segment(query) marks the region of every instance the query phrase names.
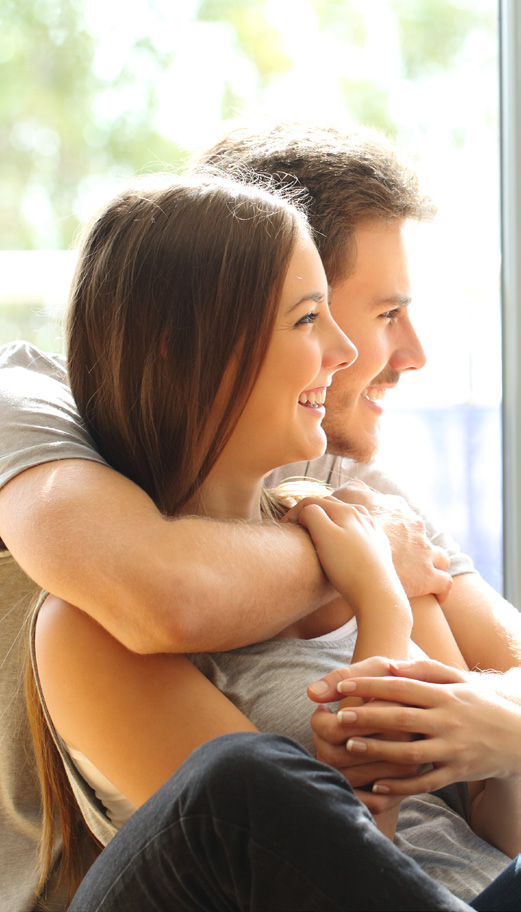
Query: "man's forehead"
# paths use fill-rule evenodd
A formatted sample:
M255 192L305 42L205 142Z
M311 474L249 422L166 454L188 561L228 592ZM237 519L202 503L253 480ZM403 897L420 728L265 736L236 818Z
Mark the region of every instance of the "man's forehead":
M383 258L408 259L409 246L411 238L412 227L408 219L386 219L378 218L363 220L351 230L343 243L344 250L340 258L342 265L338 272L335 284L340 284L355 276L364 265L368 268L374 269L374 261Z

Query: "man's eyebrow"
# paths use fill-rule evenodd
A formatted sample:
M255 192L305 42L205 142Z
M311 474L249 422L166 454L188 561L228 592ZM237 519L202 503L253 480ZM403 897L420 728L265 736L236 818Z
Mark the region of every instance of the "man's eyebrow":
M375 309L383 306L394 307L408 307L411 303L413 299L409 296L395 295L375 300L372 305Z
M307 301L312 301L316 303L321 303L325 297L323 293L315 292L311 292L304 295L288 309L288 313L292 312L296 308Z

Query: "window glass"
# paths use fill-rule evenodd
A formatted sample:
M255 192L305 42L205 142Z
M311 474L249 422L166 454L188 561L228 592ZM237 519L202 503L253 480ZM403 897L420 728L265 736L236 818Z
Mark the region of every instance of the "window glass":
M182 165L196 147L212 142L224 123L239 116L332 121L341 126L371 125L384 130L409 152L440 209L435 222L414 238L414 315L429 358L427 368L404 378L388 399L381 452L392 472L437 510L490 583L501 589L500 338L499 300L497 8L493 0L276 0L184 0L183 4L164 0L67 0L4 0L0 33L1 131L6 151L0 181L3 203L0 212L0 342L23 336L50 350L60 347L60 319L75 258L68 251L80 225L115 186L136 172Z

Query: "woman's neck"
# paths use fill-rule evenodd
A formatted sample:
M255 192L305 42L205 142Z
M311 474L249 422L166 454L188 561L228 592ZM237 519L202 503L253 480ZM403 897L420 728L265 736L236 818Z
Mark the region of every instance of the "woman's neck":
M200 515L215 519L228 520L238 520L256 522L261 520L260 499L262 479L247 478L243 472L227 472L217 464L212 470L199 489L184 506L180 512L184 514Z

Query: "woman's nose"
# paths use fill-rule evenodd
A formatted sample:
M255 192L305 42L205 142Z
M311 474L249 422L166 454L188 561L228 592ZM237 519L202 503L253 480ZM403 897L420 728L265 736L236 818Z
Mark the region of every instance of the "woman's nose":
M324 362L326 367L335 367L336 370L347 368L355 362L358 356L358 351L355 345L331 318L332 328L332 337L324 356Z

